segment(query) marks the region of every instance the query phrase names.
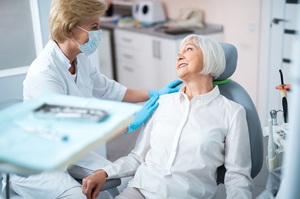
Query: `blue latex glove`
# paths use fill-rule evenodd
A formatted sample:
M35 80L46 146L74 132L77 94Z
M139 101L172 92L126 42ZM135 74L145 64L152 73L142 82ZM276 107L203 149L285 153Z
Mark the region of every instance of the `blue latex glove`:
M144 104L142 109L134 115L134 121L128 126L128 130L124 133L127 134L128 134L140 127L143 123L147 121L147 119L151 116L154 111L158 106L157 99L158 101L159 97L158 95L155 95L151 98Z
M155 95L159 95L160 97L160 95L172 93L177 92L181 89L179 88L174 88L183 82L181 81L183 80L177 80L173 81L166 86L158 90L152 90L148 91L148 94L150 98Z

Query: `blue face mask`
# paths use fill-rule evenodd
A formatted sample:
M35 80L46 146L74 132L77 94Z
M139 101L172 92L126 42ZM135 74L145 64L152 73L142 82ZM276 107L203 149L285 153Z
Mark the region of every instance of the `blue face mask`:
M88 42L85 43L81 45L73 38L74 42L79 46L79 48L83 54L84 53L87 57L88 56L95 52L97 49L101 40L102 34L102 30L98 30L88 31L78 26L75 26L82 30L88 32L89 38Z

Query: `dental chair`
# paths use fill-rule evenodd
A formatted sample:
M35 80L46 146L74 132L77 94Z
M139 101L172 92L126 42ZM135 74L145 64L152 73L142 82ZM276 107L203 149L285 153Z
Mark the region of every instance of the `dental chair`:
M263 161L263 144L262 129L258 114L255 106L249 95L245 89L241 85L236 82L232 80L228 79L236 70L237 62L238 55L236 47L230 44L226 43L220 43L222 47L225 54L226 62L226 69L221 75L214 83L218 85L221 94L227 98L240 104L245 108L249 132L250 143L251 149L251 158L252 162L251 177L253 178L257 176L260 171L262 167ZM226 167L222 166L218 168L217 175L217 184L224 184L224 178L226 171Z
M220 43L223 50L225 54L226 62L226 68L224 72L214 82L214 84L219 86L219 89L222 95L223 95L229 99L236 102L240 104L245 108L249 132L250 143L251 149L251 158L252 162L251 177L254 178L258 175L262 167L264 158L263 155L263 144L262 129L259 117L255 106L252 100L247 92L241 85L234 81L229 79L235 71L237 66L237 61L238 55L236 47L231 44L225 43ZM226 169L223 164L223 166L219 167L217 171L217 184L224 184L224 180Z
M254 178L258 175L262 167L264 158L263 155L263 144L262 129L259 117L255 106L252 100L246 90L239 84L233 80L229 79L235 71L237 66L237 61L238 55L236 47L231 44L225 43L220 43L223 50L225 54L226 62L226 68L224 72L214 82L214 84L219 86L219 89L222 95L223 95L229 99L236 102L240 104L245 108L249 132L251 152L252 167L251 172L251 177ZM223 164L217 171L217 184L224 184L224 180L226 169ZM110 188L114 185L110 184Z
M237 66L238 53L236 47L231 44L225 43L220 43L223 50L225 54L226 62L226 68L224 72L214 82L214 84L219 86L219 89L222 95L223 95L229 99L236 102L240 104L245 108L246 112L246 116L248 125L250 142L251 152L252 167L251 172L251 177L254 178L258 175L262 167L264 158L263 155L263 138L262 129L259 117L255 106L252 100L246 90L239 84L233 80L229 79L235 71ZM224 180L226 169L223 164L223 166L219 167L217 171L217 184L224 184Z

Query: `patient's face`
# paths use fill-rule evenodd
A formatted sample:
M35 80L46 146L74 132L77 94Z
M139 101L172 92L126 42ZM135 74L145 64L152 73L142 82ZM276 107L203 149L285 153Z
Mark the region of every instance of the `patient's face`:
M182 46L179 51L179 54L177 60L176 68L178 77L183 80L186 78L198 77L203 68L203 54L201 49L192 41L186 41Z

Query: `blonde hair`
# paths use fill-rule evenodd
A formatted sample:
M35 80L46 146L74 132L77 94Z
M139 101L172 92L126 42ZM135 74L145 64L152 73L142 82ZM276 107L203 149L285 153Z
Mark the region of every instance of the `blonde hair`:
M220 44L217 42L208 37L203 36L194 34L193 34L186 36L181 42L180 47L181 49L182 45L188 41L191 41L201 49L203 54L203 68L201 72L201 74L206 75L210 75L215 79L216 79L224 72L226 65L226 61L224 52Z
M50 39L55 41L62 42L71 37L70 33L70 29L74 27L79 20L91 18L99 16L99 17L103 15L107 9L107 3L103 0L52 0L50 11L49 19L49 23Z

